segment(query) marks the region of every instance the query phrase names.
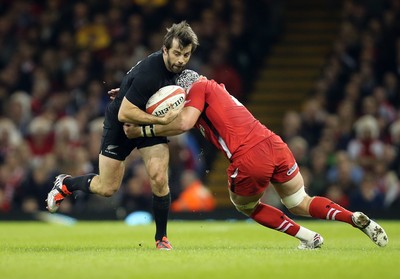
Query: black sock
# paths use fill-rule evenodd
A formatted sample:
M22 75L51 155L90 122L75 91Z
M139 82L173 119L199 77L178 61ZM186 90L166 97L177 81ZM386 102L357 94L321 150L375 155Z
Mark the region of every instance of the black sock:
M160 197L153 195L153 211L156 228L155 240L162 240L163 236L167 236L167 225L168 219L169 209L171 202L171 196L169 192L166 196Z
M81 176L73 177L69 177L64 179L64 183L67 188L70 192L72 192L76 190L80 190L87 193L92 193L90 190L90 184L93 178L94 177L98 175L96 174L91 173L93 174L88 174Z

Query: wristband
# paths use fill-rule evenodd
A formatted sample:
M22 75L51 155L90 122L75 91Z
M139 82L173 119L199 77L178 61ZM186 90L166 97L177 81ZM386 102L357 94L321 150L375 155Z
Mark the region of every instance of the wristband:
M147 125L141 126L141 137L146 137L144 138L151 137L156 137L155 128L153 124L149 124L151 125Z
M145 126L145 131L146 137L152 137L150 130L150 126L148 125Z
M150 126L150 130L152 137L155 137L156 136L155 129L154 125L152 123Z
M150 128L149 130L149 125L145 125L144 127L145 137L151 137Z

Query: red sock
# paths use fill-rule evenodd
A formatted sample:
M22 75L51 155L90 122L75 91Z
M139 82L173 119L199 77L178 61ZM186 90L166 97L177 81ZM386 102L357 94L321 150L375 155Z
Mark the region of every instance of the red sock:
M286 216L283 212L278 209L268 205L260 203L256 208L250 217L258 223L266 227L283 232L292 236L296 235L300 228L300 226L292 220Z
M322 197L317 196L312 199L309 208L309 212L312 217L322 219L331 220L335 220L348 223L353 225L352 219L351 217L353 213L335 203L329 199Z

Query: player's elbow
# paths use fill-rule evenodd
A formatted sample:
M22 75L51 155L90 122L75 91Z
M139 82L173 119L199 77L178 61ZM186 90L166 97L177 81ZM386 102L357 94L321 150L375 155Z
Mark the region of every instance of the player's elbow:
M124 97L124 98L121 103L121 105L118 112L118 121L125 123L133 123L133 122L136 117L137 110L139 110L137 107Z
M129 120L123 110L119 110L118 115L118 121L125 123L129 122Z
M178 128L179 133L183 133L189 130L191 130L186 126L179 126L179 130Z
M185 107L180 114L177 121L179 123L179 127L181 131L181 133L188 131L194 127L200 116L200 112L198 109L191 107Z
M179 129L181 132L182 133L188 131L193 128L193 124L189 121L182 119L181 120L179 124Z

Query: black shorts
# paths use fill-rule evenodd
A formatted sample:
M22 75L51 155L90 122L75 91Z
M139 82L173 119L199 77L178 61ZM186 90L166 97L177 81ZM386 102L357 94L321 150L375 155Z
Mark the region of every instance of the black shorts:
M167 137L140 138L132 139L128 139L125 134L123 130L123 123L119 122L116 116L107 110L104 121L102 139L100 149L100 154L105 156L111 158L121 161L125 160L127 156L129 156L133 149L138 148L138 149L163 143L168 143Z

